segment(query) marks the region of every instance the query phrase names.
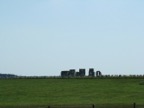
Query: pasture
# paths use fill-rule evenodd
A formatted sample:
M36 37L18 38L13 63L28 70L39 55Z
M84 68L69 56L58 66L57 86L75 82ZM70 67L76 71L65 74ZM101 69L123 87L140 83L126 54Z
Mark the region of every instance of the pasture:
M97 78L89 79L85 78L81 79L80 78L76 79L75 78L71 79L54 79L48 78L50 79L0 79L0 106L27 106L32 105L36 106L41 105L59 105L63 104L67 105L82 104L112 104L131 104L135 102L139 104L144 104L144 85L142 85L139 83L144 81L144 79L130 79L132 78L127 79L121 78L123 79L95 79Z

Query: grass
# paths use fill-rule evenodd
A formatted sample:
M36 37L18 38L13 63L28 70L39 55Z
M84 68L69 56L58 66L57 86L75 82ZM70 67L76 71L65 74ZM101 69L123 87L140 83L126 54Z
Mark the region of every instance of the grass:
M15 105L23 106L36 105L67 104L69 105L74 104L131 104L134 102L141 104L143 104L144 102L144 85L142 85L138 84L144 80L142 79L1 79L0 82L0 106L17 106Z

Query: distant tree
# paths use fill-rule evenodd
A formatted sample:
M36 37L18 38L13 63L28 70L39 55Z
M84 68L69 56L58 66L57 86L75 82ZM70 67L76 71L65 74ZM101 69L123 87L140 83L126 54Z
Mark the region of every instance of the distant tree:
M18 75L10 74L0 74L0 78L16 78L17 76Z

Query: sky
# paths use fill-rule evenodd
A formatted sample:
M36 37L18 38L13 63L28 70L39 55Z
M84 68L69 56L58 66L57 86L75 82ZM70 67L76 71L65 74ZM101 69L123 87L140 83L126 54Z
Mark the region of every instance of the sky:
M26 75L54 76L58 76L62 70L76 69L77 72L81 68L85 68L88 74L89 68L94 68L95 71L100 70L104 74L144 74L144 6L144 0L0 0L0 73L7 73L19 75Z

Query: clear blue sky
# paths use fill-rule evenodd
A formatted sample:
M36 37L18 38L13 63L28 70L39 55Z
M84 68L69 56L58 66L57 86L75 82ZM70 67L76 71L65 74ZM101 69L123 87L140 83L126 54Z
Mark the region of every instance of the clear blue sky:
M87 68L85 69L94 68L96 72L96 70L100 70L103 74L144 74L144 6L144 0L0 0L0 73L11 73L19 75L60 75L60 70L67 70L73 68L78 70L80 68Z

